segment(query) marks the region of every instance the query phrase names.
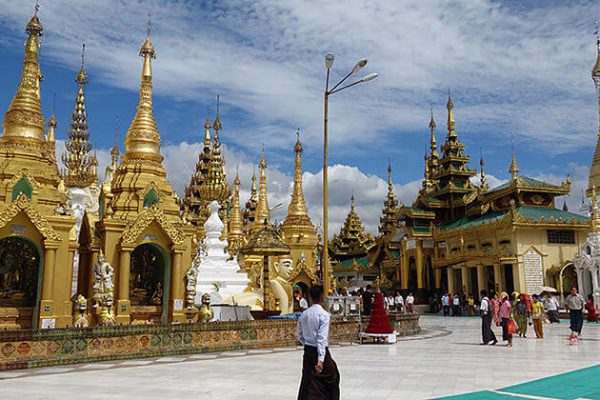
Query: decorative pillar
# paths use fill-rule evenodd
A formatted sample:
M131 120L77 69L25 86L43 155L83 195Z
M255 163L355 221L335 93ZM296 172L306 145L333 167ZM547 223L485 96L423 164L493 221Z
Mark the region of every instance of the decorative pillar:
M460 269L461 277L462 290L463 294L467 294L470 290L469 285L469 271L468 267L464 266L463 265Z
M495 264L493 265L495 290L498 296L503 289L502 278L502 273L501 264Z
M408 263L409 258L407 250L406 241L405 239L401 239L401 248L402 252L401 257L401 289L408 290L409 280L409 261Z
M576 273L577 277L578 287L578 292L583 292L584 284L583 277L583 273L584 269L580 268L575 268ZM571 288L567 288L567 292L568 290L570 293Z
M474 297L478 297L480 292L485 289L486 291L488 290L487 285L487 281L485 271L486 273L486 267L482 265L478 265L477 268L477 275L478 293L473 293Z
M435 287L435 289L441 289L441 276L442 272L441 268L436 268L438 267L434 268Z
M454 294L455 293L454 280L454 270L450 267L448 267L447 269L446 267L448 286L448 291L450 294Z
M44 251L44 265L42 285L42 291L41 296L42 300L53 300L53 280L55 272L55 262L57 247L46 247Z
M514 286L514 290L520 292L518 293L525 292L525 290L524 282L521 278L519 264L518 262L514 264L512 264L512 270Z
M57 242L44 242L44 261L42 281L40 305L39 312L39 316L33 318L34 329L42 328L51 328L56 326L57 304L55 297L54 283L56 258L56 252L61 243Z
M131 253L133 249L131 248L125 248L121 247L120 251L118 281L118 297L116 311L117 324L130 324L130 302L129 297L130 275Z
M173 259L171 277L171 317L170 319L172 323L181 323L186 321L186 318L183 312L184 294L185 290L184 283L184 275L182 272L182 261L183 249L177 248L174 245L173 252Z
M596 308L600 301L600 290L598 287L599 282L598 277L599 269L597 265L594 265L590 270L592 277L592 287L593 285L592 292L595 304Z
M87 287L87 294L88 300L93 296L94 290L93 291L94 279L93 268L98 261L99 249L97 248L91 248L91 250L88 254L89 265L87 265L88 270L87 274L88 278Z
M415 260L416 258L417 281L417 289L424 289L424 278L423 255L423 245L421 239L416 239L416 253Z

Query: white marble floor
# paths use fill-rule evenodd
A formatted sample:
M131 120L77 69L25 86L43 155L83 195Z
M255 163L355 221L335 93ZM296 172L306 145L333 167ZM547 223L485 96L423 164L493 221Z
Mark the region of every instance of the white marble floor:
M394 345L358 345L335 347L331 350L341 372L342 399L423 399L488 389L492 390L597 364L600 347L600 326L585 324L583 334L583 339L577 347L567 344L568 324L545 326L546 340L536 340L532 331L531 338L524 339L516 338L513 349L497 346L479 346L480 327L478 318L461 318L424 316L421 321L425 331L421 337L402 340ZM297 390L302 352L295 349L276 349L272 351L229 352L217 355L202 355L186 357L171 357L152 360L126 361L80 366L0 372L0 391L2 399L48 399L61 398L112 399L294 399Z

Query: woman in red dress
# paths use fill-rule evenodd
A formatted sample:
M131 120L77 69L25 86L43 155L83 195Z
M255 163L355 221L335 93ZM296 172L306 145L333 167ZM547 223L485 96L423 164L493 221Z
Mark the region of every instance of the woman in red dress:
M599 322L599 320L594 303L594 299L591 293L589 296L588 294L587 309L588 309L587 320L589 322Z

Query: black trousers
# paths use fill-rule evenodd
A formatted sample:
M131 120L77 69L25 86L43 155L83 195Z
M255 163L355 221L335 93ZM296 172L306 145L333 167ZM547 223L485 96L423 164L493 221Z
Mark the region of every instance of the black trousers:
M557 310L548 310L548 312L547 312L550 323L560 323L559 315Z
M302 376L298 396L298 400L340 400L340 391L339 387L340 377L335 361L332 358L328 349L326 349L326 355L323 364L323 369L320 374L315 371L315 367L318 361L318 352L316 347L304 345L304 350Z
M571 310L569 311L570 319L570 327L571 331L581 334L581 332L583 324L583 311L581 310Z
M445 316L449 316L450 312L450 307L449 305L445 305L441 308L443 308L443 315Z
M486 312L482 317L482 335L483 343L488 343L497 340L495 335L491 328L491 326L492 318Z

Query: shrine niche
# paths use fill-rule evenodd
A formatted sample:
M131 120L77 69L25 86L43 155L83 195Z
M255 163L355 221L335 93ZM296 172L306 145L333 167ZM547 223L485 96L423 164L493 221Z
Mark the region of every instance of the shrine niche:
M166 260L161 249L157 245L147 243L137 246L131 254L129 296L131 304L131 319L133 324L160 323L163 316L165 294L165 290L168 286L165 278L166 274Z
M38 292L38 286L40 267L40 253L32 242L24 238L13 236L0 239L0 307L26 307L33 308L37 304Z

